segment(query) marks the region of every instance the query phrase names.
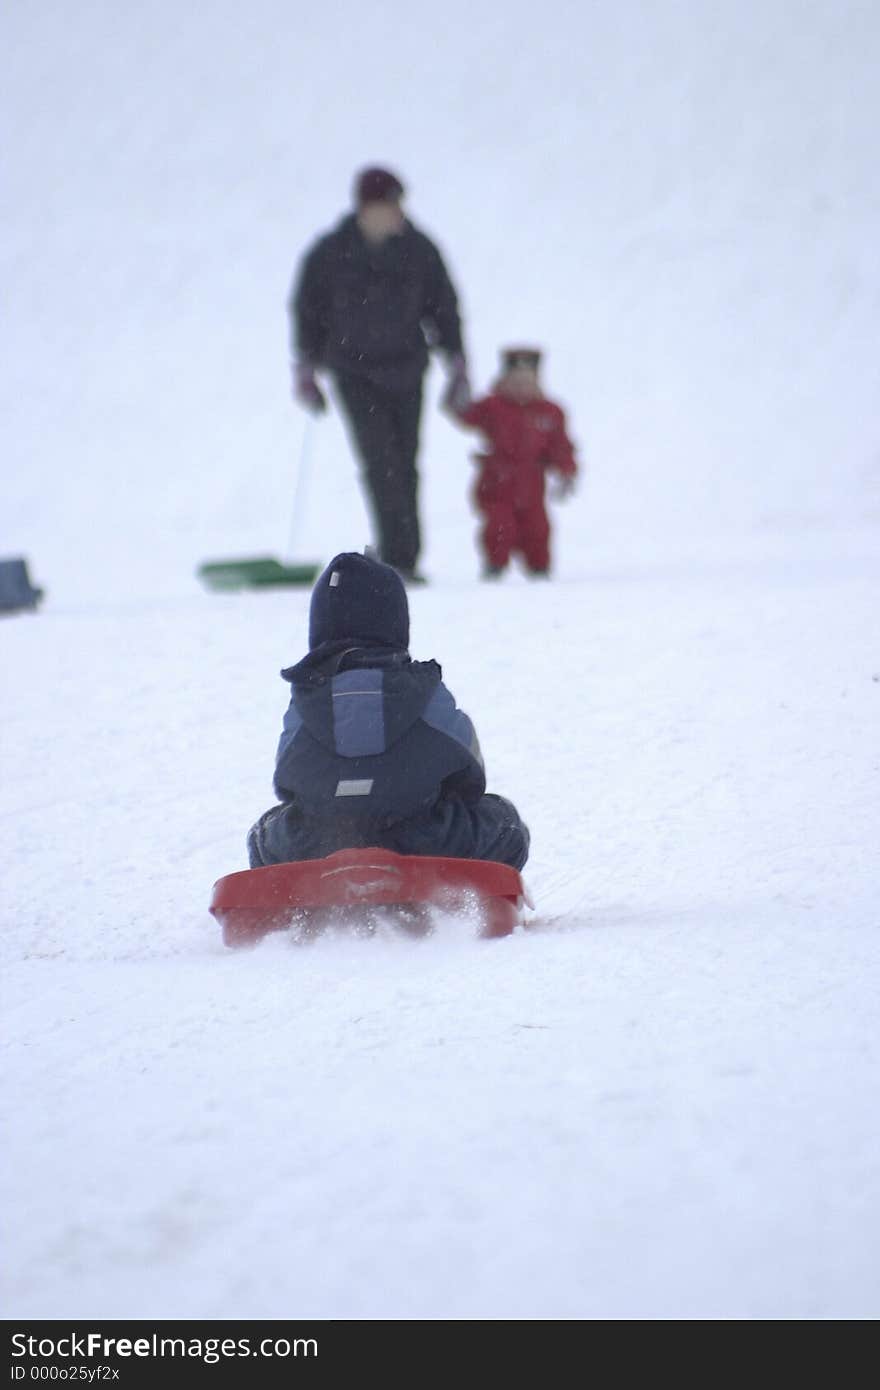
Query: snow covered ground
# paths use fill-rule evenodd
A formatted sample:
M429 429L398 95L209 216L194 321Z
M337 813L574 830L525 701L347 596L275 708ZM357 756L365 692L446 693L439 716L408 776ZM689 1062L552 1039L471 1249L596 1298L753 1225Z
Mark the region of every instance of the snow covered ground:
M226 953L205 907L213 877L241 865L245 826L264 806L285 685L271 678L302 636L305 600L283 595L190 599L146 610L53 611L3 630L20 695L5 699L6 1035L8 1313L48 1316L595 1317L875 1317L880 1195L877 876L878 667L876 537L856 534L771 554L591 573L547 587L440 588L413 596L414 651L442 654L447 678L480 727L492 784L518 800L534 832L528 879L539 908L534 929L498 943L477 943L464 928L424 941L327 939L307 949L273 938L251 954Z
M854 3L548 5L537 37L524 4L430 11L392 2L381 26L332 3L302 33L278 0L191 10L120 11L107 0L83 1L74 27L49 0L8 13L4 89L21 128L8 157L14 217L2 237L14 353L0 383L11 458L0 551L27 554L50 595L41 614L1 623L4 1311L6 1317L868 1318L880 1313L880 872L880 480L875 66L880 30L871 6ZM521 336L550 344L550 383L570 407L590 477L559 521L555 581L479 586L466 506L466 443L427 404L424 462L430 588L412 593L414 655L439 657L448 683L478 725L492 786L515 799L532 829L533 923L507 941L477 942L462 923L425 940L327 938L305 949L277 937L248 953L225 952L206 908L214 878L242 865L245 829L270 800L272 760L287 691L276 672L303 650L308 594L206 595L191 574L200 557L283 547L293 467L305 456L310 485L294 548L319 560L368 538L339 422L306 432L286 401L283 299L295 254L342 209L352 169L381 157L412 178L414 213L445 245L465 303L476 376L487 380L498 343ZM327 109L326 71L364 110Z

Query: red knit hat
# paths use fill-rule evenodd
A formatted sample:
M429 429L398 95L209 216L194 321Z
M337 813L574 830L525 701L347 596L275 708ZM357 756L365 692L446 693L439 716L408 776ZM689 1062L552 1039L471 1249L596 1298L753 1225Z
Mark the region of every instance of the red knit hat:
M404 195L404 186L398 177L389 170L379 167L371 167L360 171L355 182L355 200L358 206L372 202L397 201Z

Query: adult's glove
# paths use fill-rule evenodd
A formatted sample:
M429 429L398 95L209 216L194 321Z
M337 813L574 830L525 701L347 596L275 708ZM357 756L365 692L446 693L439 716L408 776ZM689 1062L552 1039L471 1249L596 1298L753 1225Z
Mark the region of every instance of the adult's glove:
M295 400L306 409L315 414L319 414L325 412L327 408L327 401L316 381L314 368L308 362L297 362L292 365L293 383L293 395Z
M449 380L441 401L442 408L458 416L469 408L472 398L465 357L461 354L455 354L449 360Z
M563 501L570 497L575 487L575 479L573 475L567 474L556 474L551 482L548 491L552 501Z

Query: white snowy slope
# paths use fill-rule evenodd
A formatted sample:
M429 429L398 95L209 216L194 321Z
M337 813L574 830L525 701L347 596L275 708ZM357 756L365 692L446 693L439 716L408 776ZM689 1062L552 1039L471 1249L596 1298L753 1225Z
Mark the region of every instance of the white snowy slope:
M6 443L0 554L26 554L49 595L41 613L0 622L3 1022L3 1312L7 1317L872 1318L880 1313L880 873L880 468L878 340L877 13L865 3L567 3L424 7L393 0L380 15L333 2L304 19L279 0L131 10L95 0L68 7L40 0L3 16L9 218L0 232L9 351L0 384ZM477 382L488 383L499 344L522 337L547 344L547 384L568 405L588 474L557 523L554 581L480 586L467 495L469 441L436 414L437 373L426 404L423 490L431 587L412 593L413 655L434 657L479 730L492 787L514 798L532 829L533 922L508 940L481 943L459 922L424 940L326 938L305 949L277 936L250 953L225 951L206 908L214 878L244 865L245 830L271 799L272 759L288 690L276 673L305 647L307 592L209 596L192 576L199 558L285 549L295 469L307 469L292 551L322 561L369 538L346 441L335 417L307 430L288 402L284 299L297 254L344 210L352 171L381 159L412 183L412 215L441 241L459 287Z

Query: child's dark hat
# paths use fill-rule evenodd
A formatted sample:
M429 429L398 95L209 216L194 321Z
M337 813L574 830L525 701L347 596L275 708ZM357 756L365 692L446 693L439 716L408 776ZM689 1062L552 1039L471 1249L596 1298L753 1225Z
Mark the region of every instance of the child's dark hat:
M522 366L535 370L539 368L542 356L541 350L533 347L517 346L502 349L501 354L502 369L506 372Z
M317 580L311 597L309 631L309 645L312 650L329 642L350 641L354 645L376 645L406 651L409 643L409 611L405 587L397 571L372 557L357 553L342 553L334 558Z

